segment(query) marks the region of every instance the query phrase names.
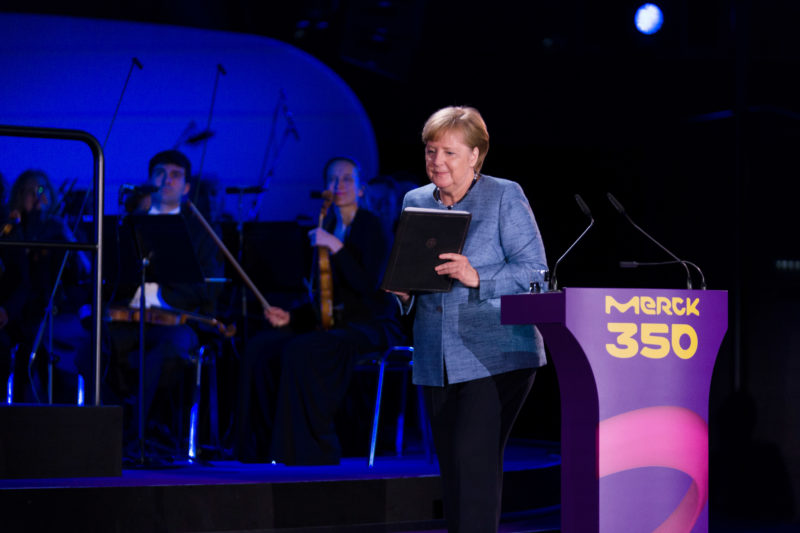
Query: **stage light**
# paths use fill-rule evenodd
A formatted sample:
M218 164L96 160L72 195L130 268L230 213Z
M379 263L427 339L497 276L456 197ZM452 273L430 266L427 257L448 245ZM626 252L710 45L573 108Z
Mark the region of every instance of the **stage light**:
M642 34L651 35L659 31L663 23L663 15L661 10L657 5L650 3L646 3L638 8L635 15L635 26Z

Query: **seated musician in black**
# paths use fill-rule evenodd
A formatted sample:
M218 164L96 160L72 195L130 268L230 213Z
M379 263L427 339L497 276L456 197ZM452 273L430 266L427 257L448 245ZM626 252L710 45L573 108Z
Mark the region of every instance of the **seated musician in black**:
M199 347L199 338L193 322L175 325L147 324L144 333L145 350L143 410L146 423L145 435L148 441L168 446L175 444L174 435L166 434L172 421L162 409L157 412L152 406L158 388L169 390L176 386L184 374L183 370L190 357ZM212 238L182 200L189 191L191 164L184 154L176 150L158 152L149 162L149 183L157 190L148 198L143 198L138 210L130 214L178 215L184 218L193 250L205 277L218 277L222 270L219 252ZM111 307L110 340L111 356L107 383L112 392L126 407L126 424L124 437L127 453L135 458L139 452L137 445L138 434L139 326L134 314L130 322L125 321L124 309L140 308L140 286L118 286ZM173 316L177 323L182 312L214 316L216 295L213 285L185 283L162 284L147 282L145 286L146 308L155 307L167 310L166 317Z
M47 320L39 346L37 361L43 370L47 360L46 346L52 347L56 373L53 393L55 401L74 403L77 399L77 354L88 346L88 333L80 326L79 315L80 308L89 301L88 284L83 284L91 270L90 262L84 253L72 253L63 270L58 290L54 292L64 254L63 249L4 247L0 249L2 269L0 276L0 329L3 333L3 360L12 346L17 346L13 401L47 401L44 383L27 383L27 361L42 323ZM55 192L46 173L42 170L30 169L21 173L12 186L7 214L0 227L0 238L15 241L47 241L54 242L75 241L74 235L63 219L54 213ZM44 314L53 295L53 310L52 323ZM3 361L3 371L10 370ZM37 387L25 389L24 384Z
M310 230L309 235L312 246L325 247L329 252L333 283L334 322L331 329L320 328L318 301L290 311L274 306L263 313L271 327L249 340L241 365L236 416L235 454L239 460L247 462L274 461L289 465L337 464L341 456L341 447L337 437L334 419L349 384L354 364L358 356L385 349L388 345L406 342L399 321L399 310L393 298L379 289L388 254L389 247L378 217L358 205L363 194L358 165L350 158L338 157L328 162L323 171L327 187L333 195L332 206L321 227Z

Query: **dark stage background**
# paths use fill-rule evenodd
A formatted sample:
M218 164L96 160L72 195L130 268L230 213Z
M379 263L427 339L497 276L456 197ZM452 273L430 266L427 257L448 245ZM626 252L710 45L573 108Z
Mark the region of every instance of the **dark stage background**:
M268 2L116 2L99 6L11 0L5 10L164 23L269 36L295 46L318 58L346 81L362 103L375 131L381 173L420 181L424 178L420 129L430 112L450 104L473 105L482 111L491 133L491 148L483 171L519 181L527 192L543 234L551 265L581 232L586 222L572 197L579 192L592 209L598 225L558 269L561 286L683 287L685 275L675 266L622 271L619 260L658 261L668 257L628 225L611 207L604 194L613 192L636 222L670 249L701 267L710 288L730 291L730 327L715 369L711 402L711 510L733 517L783 519L795 516L800 508L800 390L793 385L800 376L800 339L796 325L800 311L800 272L794 187L800 112L798 77L800 35L794 27L800 5L788 0L768 2L666 0L660 3L667 19L661 32L651 37L638 34L632 24L636 1L506 2L387 0ZM515 431L519 436L558 439L558 386L550 368L543 371Z

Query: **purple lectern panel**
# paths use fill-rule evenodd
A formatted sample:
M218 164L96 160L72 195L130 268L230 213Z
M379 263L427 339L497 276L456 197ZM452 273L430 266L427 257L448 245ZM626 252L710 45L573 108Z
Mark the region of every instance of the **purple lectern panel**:
M671 532L706 533L708 529L708 402L710 382L716 356L727 327L727 291L567 288L563 292L503 297L501 311L504 324L537 324L549 347L560 383L562 411L562 529L563 533Z

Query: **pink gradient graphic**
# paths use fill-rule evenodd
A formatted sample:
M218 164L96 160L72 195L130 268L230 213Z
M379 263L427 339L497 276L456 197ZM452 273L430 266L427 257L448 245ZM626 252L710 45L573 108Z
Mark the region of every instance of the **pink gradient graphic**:
M641 467L664 467L678 470L690 476L693 482L678 506L666 520L654 531L658 533L682 533L691 531L707 501L708 495L708 424L698 415L689 409L673 406L657 406L630 411L601 421L599 425L598 442L598 474L600 478L623 471Z

